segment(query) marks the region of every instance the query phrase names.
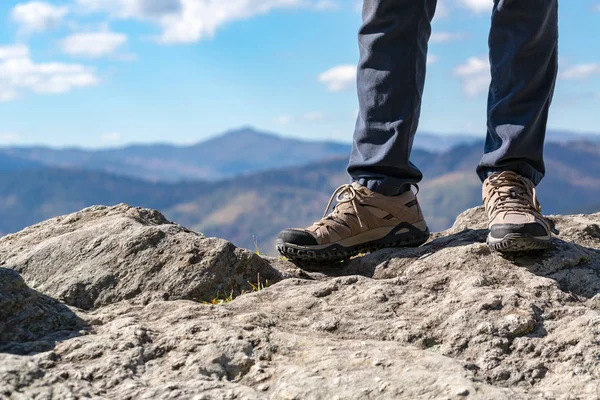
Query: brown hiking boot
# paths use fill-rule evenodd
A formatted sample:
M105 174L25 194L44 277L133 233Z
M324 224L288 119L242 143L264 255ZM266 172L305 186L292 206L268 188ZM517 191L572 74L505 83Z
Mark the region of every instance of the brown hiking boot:
M429 239L429 231L414 193L410 191L397 196L386 196L374 192L356 182L350 185L343 185L334 192L323 218L306 229L286 229L279 234L277 241L277 249L283 255L291 259L319 261L333 261L344 260L360 253L387 247L418 247ZM338 202L333 211L327 215L334 200Z
M504 252L512 252L547 249L551 246L551 232L553 228L548 220L542 216L534 185L530 180L510 171L496 173L487 178L483 184L482 196L489 220L489 234L487 240L488 246L493 250Z

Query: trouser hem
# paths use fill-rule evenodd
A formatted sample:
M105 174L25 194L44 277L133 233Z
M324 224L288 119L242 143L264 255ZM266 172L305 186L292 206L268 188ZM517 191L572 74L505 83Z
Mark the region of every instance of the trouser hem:
M403 182L394 182L390 179L385 179L362 177L360 178L353 178L352 181L357 182L362 185L366 187L374 192L388 196L396 196L402 194L411 190L411 184Z
M530 180L536 187L540 183L544 176L544 174L538 171L529 165L527 164L517 164L515 165L506 166L500 167L478 167L477 172L482 182L490 176L495 173L507 171L511 171L516 173Z

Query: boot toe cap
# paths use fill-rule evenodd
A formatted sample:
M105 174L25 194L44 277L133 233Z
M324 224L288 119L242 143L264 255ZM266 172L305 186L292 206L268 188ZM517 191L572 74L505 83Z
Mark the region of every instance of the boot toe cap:
M538 222L530 222L532 223L514 224L510 224L506 223L502 224L495 224L490 227L490 236L497 239L501 239L505 237L510 234L530 235L533 237L546 237L550 234L546 227L542 224Z
M318 245L316 238L308 232L303 230L295 229L285 229L278 235L278 239L286 243L302 246L314 246Z

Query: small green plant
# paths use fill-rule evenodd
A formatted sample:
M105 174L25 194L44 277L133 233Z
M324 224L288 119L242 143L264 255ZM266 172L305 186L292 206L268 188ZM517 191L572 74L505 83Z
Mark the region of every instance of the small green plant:
M228 303L232 301L234 297L233 290L228 294L230 295L225 295L225 292L223 297L220 296L220 292L217 292L217 294L215 298L214 298L209 302L203 302L203 304L207 304L218 305Z
M258 242L256 236L252 235L254 236L252 236L255 248L255 251L256 255L261 256L261 254L258 246Z
M267 279L264 284L259 280L256 284L249 282L248 283L250 286L252 290L251 289L250 293L260 291L269 286L269 283Z
M247 282L250 288L249 290L242 290L239 296L246 294L251 293L257 292L269 287L269 281L265 279L264 283L260 280L260 275L258 272L257 277L257 282L253 283L249 281ZM233 290L231 290L228 296L224 291L222 298L220 292L217 293L216 297L209 302L203 302L203 304L212 305L217 305L229 303L236 297Z

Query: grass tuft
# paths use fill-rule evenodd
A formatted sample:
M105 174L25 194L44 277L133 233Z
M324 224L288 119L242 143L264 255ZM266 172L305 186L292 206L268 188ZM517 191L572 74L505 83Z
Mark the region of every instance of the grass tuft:
M221 292L217 292L216 297L209 302L204 302L201 304L212 305L218 305L230 303L232 301L237 297L247 294L252 293L258 292L270 286L268 279L263 282L260 278L260 274L257 274L257 280L255 284L249 281L247 282L250 288L249 290L242 290L236 297L233 292L235 291L231 290L228 295L225 291L221 297Z

